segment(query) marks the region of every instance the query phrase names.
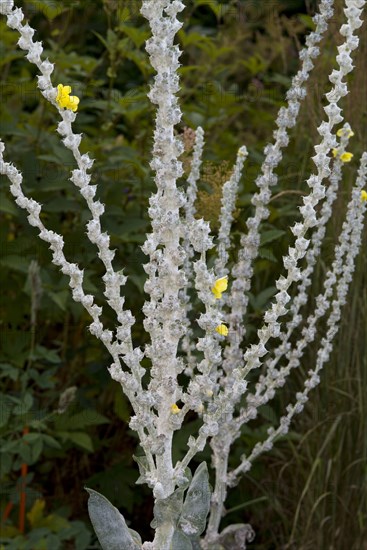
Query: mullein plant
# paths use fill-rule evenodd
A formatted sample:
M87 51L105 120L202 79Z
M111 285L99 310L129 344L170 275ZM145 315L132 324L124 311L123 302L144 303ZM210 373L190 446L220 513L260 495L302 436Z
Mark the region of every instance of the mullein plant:
M315 26L300 53L300 66L276 120L273 142L264 147L265 158L256 181L257 191L252 198L253 214L246 222L247 228L235 253L235 261L230 264L231 230L238 191L248 152L245 146L240 147L231 177L224 185L218 238L211 237L209 224L196 216L195 204L204 146L204 129L197 127L190 171L185 187L176 185L184 173L180 161L184 146L175 129L182 116L177 96L180 89L178 73L180 50L173 42L182 24L176 16L186 8L182 0L144 0L140 10L152 29L145 47L156 74L148 96L157 109L151 166L157 190L148 200L151 229L142 248L149 261L143 266L147 275L144 289L148 297L143 307L145 328L150 342L143 348L132 341L133 314L125 308L121 290L127 276L113 268L115 251L110 249L110 236L100 228L104 205L95 199L96 185L91 184L93 159L79 151L82 136L73 132L72 125L77 116L79 101L67 84L52 85L53 63L42 57L42 43L33 41L34 30L25 22L22 9L14 6L13 0L0 0L0 12L6 17L8 26L20 34L18 45L39 71L38 86L43 97L53 105L61 118L57 130L76 161L70 179L85 199L91 215L86 232L106 270L103 279L106 302L116 313L116 330L106 330L101 320L102 308L83 288L83 270L65 258L63 236L46 228L41 218L42 206L22 193L22 173L4 158L5 144L0 142L0 172L10 180L10 190L18 206L28 211L28 222L38 230L39 237L51 245L52 261L68 277L74 300L81 303L93 318L88 330L104 343L112 358L108 371L130 401L133 411L129 426L137 432L144 455L136 458L140 472L138 483L146 483L154 492L154 541L142 542L139 534L128 528L123 516L106 498L89 488L88 512L103 550L147 550L244 549L254 534L249 524L233 525L219 532L228 488L235 486L242 474L249 471L255 458L272 447L277 438L287 433L293 417L301 412L320 379L321 370L329 358L361 243L366 203L367 151L362 155L345 218L323 286L308 317L300 312L310 297L312 277L346 165L353 156L347 147L353 132L343 117L339 104L348 91L346 76L354 69L351 54L358 46L358 33L366 0L345 0L345 21L339 30L342 37L324 106L325 118L318 127L319 138L312 158L315 168L306 182L309 190L300 209L300 220L290 228L295 239L283 260L284 272L275 283L277 291L252 345L246 343L246 316L255 260L259 253L261 224L268 218L272 188L279 182L275 171L282 159L282 151L289 143L288 129L295 126L308 79L333 12L333 0L321 0L313 21ZM248 450L234 469L229 469L228 456L245 423L257 417L259 407L269 402L286 382L291 371L301 365L305 349L314 342L321 320L323 333L314 364L305 377L302 391L297 392L278 424L269 428L267 437ZM191 410L202 420L198 432L189 437L185 456L174 464L172 457L173 436ZM207 465L203 461L192 476L189 466L195 456L209 443L212 450L213 490L210 486ZM209 268L208 251L216 247L214 266ZM248 387L249 377L253 378L260 371L252 392ZM187 380L183 387L177 380L183 373ZM148 358L150 367L142 367L142 360ZM291 339L295 329L299 329L297 339Z

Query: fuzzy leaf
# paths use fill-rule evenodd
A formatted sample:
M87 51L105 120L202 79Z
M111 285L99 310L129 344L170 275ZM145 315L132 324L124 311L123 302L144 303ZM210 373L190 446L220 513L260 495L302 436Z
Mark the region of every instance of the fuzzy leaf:
M184 489L180 488L175 490L170 496L165 499L157 499L154 506L154 518L151 523L151 527L155 529L159 526L166 522L169 522L173 524L177 524L178 519L180 516L183 506L183 499Z
M189 537L195 537L200 535L205 529L206 521L210 506L211 489L209 483L209 477L206 462L202 462L197 469L187 492L181 515L178 523L181 530Z
M136 480L136 484L142 484L147 483L146 473L150 472L149 471L149 466L147 458L143 455L141 456L137 456L133 455L133 458L138 465L139 469L140 475L137 481Z
M171 546L171 550L192 550L193 548L190 539L180 531L179 530L175 530L172 541Z
M101 494L91 489L86 488L89 494L88 505L89 515L96 534L103 550L141 550L141 544L137 542L137 533L130 531L121 513Z

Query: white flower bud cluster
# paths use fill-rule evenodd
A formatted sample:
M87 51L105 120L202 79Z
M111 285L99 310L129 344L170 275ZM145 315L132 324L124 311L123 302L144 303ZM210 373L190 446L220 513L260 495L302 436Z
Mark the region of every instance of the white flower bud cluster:
M63 254L64 242L63 237L51 230L46 229L40 217L42 210L41 205L32 199L25 197L22 188L23 175L13 165L4 161L3 156L5 145L0 140L0 173L7 176L11 182L10 190L17 204L28 212L28 220L31 225L39 229L39 238L50 244L50 248L53 252L52 261L55 265L59 266L63 274L69 276L69 285L72 290L73 299L83 305L93 319L89 329L92 334L101 340L111 355L114 362L108 369L112 378L121 383L134 408L143 402L146 392L142 392L141 379L145 371L140 366L143 355L138 347L124 356L124 361L131 369L133 374L125 373L122 369L119 355L124 353L118 340L114 340L112 332L104 328L100 319L102 312L102 308L94 303L94 297L89 294L85 294L83 290L83 272L76 264L68 262ZM145 424L141 424L138 431L148 458L151 458L150 445L144 446L144 428Z
M77 265L69 263L65 258L63 251L64 243L63 237L53 231L46 229L40 218L41 210L41 205L32 199L26 198L22 190L22 184L23 178L21 173L12 165L4 161L3 156L5 149L4 143L0 142L0 172L8 177L11 182L10 191L15 198L15 202L22 208L27 210L29 223L40 230L39 235L42 240L48 242L53 253L53 263L61 267L61 270L64 274L69 276L69 284L73 291L73 298L77 301L81 302L93 318L93 322L90 328L91 332L101 339L103 338L108 342L111 340L109 331L104 331L102 323L99 319L103 309L94 304L94 299L92 295L85 295L82 288L83 276L83 271L79 269Z
M106 272L102 279L105 285L104 293L110 306L116 313L120 328L119 335L123 334L125 339L121 343L121 350L131 351L132 347L131 336L131 327L134 323L134 319L130 311L123 311L124 300L121 296L120 286L125 284L127 278L121 273L115 273L112 263L115 253L109 249L109 237L107 233L102 233L99 219L104 211L104 206L98 201L94 201L97 185L89 185L92 176L86 172L92 168L93 161L88 154L81 155L79 148L82 136L73 133L72 124L75 120L77 114L69 109L61 109L56 101L57 89L52 86L51 75L55 66L47 59L43 62L41 58L43 50L41 42L34 42L32 38L36 31L27 24L21 25L25 15L20 8L9 9L13 6L13 2L5 2L2 6L3 13L7 14L7 22L8 26L18 31L21 35L17 45L28 52L26 56L29 61L37 66L41 73L38 77L38 86L43 96L57 108L62 119L57 128L58 133L64 137L63 142L66 148L71 150L76 161L78 168L72 171L71 181L79 188L94 218L87 225L87 236L98 248L98 255L105 267ZM92 323L91 332L99 337L102 329L99 323ZM77 301L82 301L82 295L76 289L72 296ZM87 297L82 303L85 305L91 300ZM135 368L135 366L129 364L130 368ZM55 259L59 261L58 257L54 255Z
M220 216L219 217L220 227L218 236L217 255L214 267L215 273L221 273L222 276L227 275L229 271L226 266L229 258L229 249L231 245L231 241L230 237L234 211L238 192L238 188L242 174L244 163L248 155L247 148L244 146L239 149L233 172L229 180L223 185Z
M277 352L274 360L269 362L269 367L265 376L261 376L256 386L256 393L247 395L248 408L241 409L240 415L235 420L238 430L247 419L249 407L258 407L265 404L274 397L276 389L283 386L287 377L292 369L298 367L305 347L314 341L316 334L316 324L326 313L330 305L335 285L345 269L345 263L350 260L342 260L351 247L351 235L355 227L356 219L360 219L362 214L360 195L366 181L366 158L365 154L362 158L359 174L351 200L347 208L347 213L335 252L335 258L330 269L327 273L323 284L325 291L316 298L316 309L308 318L295 348L291 349L290 344L283 345L282 352L286 354L288 362L287 366L277 370L275 368L280 356Z
M222 361L221 338L215 329L223 322L222 313L218 307L216 299L211 290L215 280L213 274L208 268L204 257L193 264L194 270L196 275L195 280L195 287L199 299L204 305L205 309L204 313L201 313L197 321L198 325L204 332L204 336L198 339L196 346L197 350L203 352L204 357L201 361L197 363L196 367L200 374L192 378L189 383L187 394L183 397L183 401L192 409L198 411L203 402L211 398L217 387L218 368Z
M296 393L296 403L287 406L287 415L281 418L280 425L277 429L272 428L268 429L268 438L263 442L257 443L249 456L241 458L241 463L228 477L228 483L231 487L237 483L239 474L249 470L249 466L258 455L272 448L273 443L276 438L287 433L293 416L300 413L308 399L310 391L318 385L320 381L319 374L324 364L329 358L332 348L332 342L338 331L342 308L345 304L348 291L355 265L355 260L360 250L364 225L364 221L367 205L365 201L361 201L361 190L365 187L367 180L367 153L363 153L355 187L353 188L351 200L347 208L347 214L335 253L335 259L324 283L325 290L324 294L320 294L316 300L317 305L314 314L310 315L305 326L302 331L302 339L298 341L296 348L287 354L288 365L281 370L280 374L281 378L287 375L290 369L298 366L305 346L314 340L316 322L325 314L331 303L331 312L327 319L327 331L326 336L322 338L317 354L315 369L308 372L308 377L304 383L304 391ZM253 396L253 402L258 406L267 402L267 399L255 399L259 396ZM274 387L277 387L277 378L274 377ZM334 290L335 286L335 298L331 301Z
M203 128L199 126L195 132L195 140L190 171L187 181L187 191L186 189L187 200L184 207L185 213L185 220L188 226L195 218L196 209L195 207L195 203L197 196L197 183L200 178L200 171L202 160L204 145L204 132Z
M177 376L183 367L177 356L177 347L185 331L185 302L180 300L180 293L187 285L187 278L183 267L187 252L180 244L187 234L179 211L186 205L187 197L177 189L176 180L183 174L182 165L178 158L183 151L183 145L175 135L174 128L181 118L181 114L176 95L179 89L179 78L177 74L179 63L180 49L174 42L175 35L182 25L176 15L184 9L184 4L178 0L145 0L142 4L141 13L148 20L153 36L145 43L152 67L157 71L149 95L151 102L157 105L156 124L154 135L153 156L151 167L154 171L157 192L150 200L149 214L151 218L152 231L142 249L151 259L144 267L148 276L144 289L151 296L142 309L145 315L144 327L150 335L151 343L146 346L146 355L152 360L151 377L148 390L156 397L157 416L155 422L158 436L164 434L169 442L175 430L179 429L182 423L185 411L180 411L175 402L182 398L182 391L178 388ZM158 475L162 484L161 497L168 496L173 490L173 471L170 445L166 445L163 454L156 457ZM196 154L200 157L200 131ZM192 177L192 184L195 185L195 172ZM197 164L194 169L199 170L199 158Z
M14 0L0 0L0 13L4 15L8 15L12 12L14 4Z
M27 52L27 59L39 68L38 85L44 97L58 109L61 119L57 128L65 146L71 150L77 165L70 179L79 189L93 217L87 224L87 237L95 244L106 271L103 277L106 301L117 314L116 332L105 329L101 321L102 308L95 304L93 296L83 292L83 270L65 259L63 236L46 229L41 220L41 205L23 195L21 172L3 160L4 145L0 140L0 172L9 178L16 204L28 211L28 222L39 230L39 236L51 246L53 262L68 276L74 300L83 304L93 319L89 330L104 343L114 360L108 369L112 378L121 384L133 407L130 427L137 431L146 457L140 460L140 481L151 486L155 499L165 499L188 481L185 470L192 458L204 448L209 437L217 476L206 542L215 540L228 484L235 484L240 474L249 470L254 459L261 453L272 448L275 438L288 432L293 416L301 412L312 389L319 383L321 367L328 360L360 246L366 202L361 196L367 173L367 154L363 154L357 179L331 267L326 274L323 292L316 298L314 310L307 319L295 344L291 346L290 337L303 320L299 310L307 301L312 276L341 179L343 164L354 156L345 150L352 131L347 123L337 133L341 140L337 141L334 127L343 121L339 101L349 92L344 77L354 68L350 53L359 46L355 31L363 24L360 17L367 0L345 0L346 23L340 28L344 41L338 48L337 67L330 75L332 87L326 95L325 113L328 119L317 128L322 140L315 147L315 173L306 181L310 190L300 209L301 219L291 229L295 239L283 261L285 272L276 282L277 293L271 306L265 313L256 343L243 350L244 325L254 261L260 246L260 225L268 217L271 189L277 182L275 170L289 141L288 130L295 125L301 102L306 95L305 84L320 52L318 47L333 12L333 0L320 0L319 13L313 18L316 28L306 40L306 48L299 53L302 64L287 95L287 106L280 109L273 143L264 148L265 159L256 183L258 191L253 198L254 214L247 222L247 234L242 236L237 261L230 274L228 268L231 227L238 188L247 152L245 146L239 149L232 176L223 186L218 243L213 266L209 252L214 246L208 222L195 218L195 204L204 144L203 128L197 128L191 168L186 191L176 185L183 172L179 158L184 148L174 128L182 117L177 98L180 49L173 41L182 24L177 18L185 5L179 0L143 0L141 13L148 21L153 35L145 45L156 75L148 97L157 106L151 166L156 184L156 193L149 198L149 212L152 229L141 249L149 258L144 267L147 276L144 289L149 297L143 307L145 329L151 338L144 351L132 345L131 330L134 320L130 311L124 311L120 290L127 280L122 271L115 272L112 265L115 252L110 249L110 236L102 231L100 219L105 206L95 199L97 187L90 184L93 159L79 151L82 135L74 134L72 126L77 114L70 108L60 108L59 91L50 82L54 64L42 59L42 43L33 41L34 30L24 20L22 9L14 7L13 0L0 0L0 12L6 16L9 27L20 32L19 46ZM228 476L228 460L231 444L239 435L243 424L257 417L258 408L272 399L293 368L297 368L305 349L317 336L317 322L331 310L326 322L327 332L318 351L315 368L309 372L302 391L296 394L294 404L289 405L277 428L270 428L266 440L255 445ZM196 437L190 436L186 456L175 466L172 461L173 433L180 429L189 410L198 414L203 421ZM158 549L169 548L173 534L172 525L158 525L154 543L144 543L143 547ZM254 393L247 393L248 373L262 366L267 369L258 379ZM146 390L142 382L145 370L140 364L146 356L151 362ZM270 338L280 338L280 343L266 360ZM190 377L186 389L180 386L178 377L182 372ZM201 308L193 321L191 294L195 294L193 303ZM287 314L289 319L282 331L279 319ZM294 282L296 289L292 303L289 289ZM276 368L281 357L287 359L284 367ZM201 336L196 339L193 328L197 323ZM239 404L245 395L247 405L239 410ZM330 179L330 186L325 190L325 179ZM313 232L308 239L305 234L313 228ZM122 360L129 369L122 369Z
M334 126L342 121L341 110L338 105L339 100L346 95L345 84L342 80L350 71L350 52L358 46L358 38L352 34L355 27L355 19L362 10L357 10L358 14L345 10L348 22L349 33L345 32L346 41L337 50L348 53L348 63L337 55L337 61L339 65L339 70L333 70L330 79L334 85L332 89L326 96L328 104L323 108L329 120L324 122L317 128L322 139L320 144L315 146L316 155L312 157L317 169L317 174L311 175L307 182L310 189L310 194L303 198L304 205L300 209L303 220L293 226L292 231L296 237L295 246L288 249L288 256L283 258L283 263L287 273L286 277L282 276L275 282L278 292L275 296L275 301L264 317L264 326L258 331L259 343L250 347L244 354L245 365L242 369L244 379L253 368L259 367L259 359L268 352L265 347L270 338L279 336L280 328L278 318L288 312L286 306L291 298L287 291L291 284L301 279L301 272L297 264L305 255L310 241L304 238L307 230L317 224L316 213L315 209L321 199L325 198L325 188L322 181L331 175L329 151L338 145L333 130ZM347 0L347 5L354 2Z
M287 94L287 106L280 109L276 122L279 129L274 132L274 145L268 144L264 150L265 159L261 169L262 173L255 182L259 189L258 193L254 195L252 202L255 207L255 215L247 220L248 233L241 236L241 240L237 263L232 271L233 282L228 300L231 310L228 318L229 326L229 345L225 350L224 370L228 372L233 368L240 365L242 361L242 354L240 350L240 344L243 340L245 333L243 322L248 303L248 298L247 294L250 289L253 272L253 261L257 257L260 243L260 236L259 231L261 222L268 217L269 211L266 206L269 202L271 195L270 188L276 184L278 179L274 172L282 158L282 149L288 145L289 138L286 130L295 126L297 119L301 102L306 95L305 85L314 66L312 59L317 58L320 52L317 46L321 41L328 26L328 22L333 14L334 0L321 0L318 13L314 16L313 20L316 25L315 31L311 32L306 41L306 47L299 53L302 64L301 68L292 80L291 88Z
M350 126L347 122L341 129L341 140L338 148L339 156L334 160L330 177L330 185L327 187L325 200L322 206L317 227L311 238L311 246L307 251L305 258L306 262L306 266L301 273L301 279L294 298L290 308L291 318L287 323L285 328L279 335L281 342L271 353L276 357L267 359L265 363L267 374L259 382L256 395L266 390L267 381L271 381L278 375L272 372L282 356L288 351L289 347L288 341L292 334L294 329L301 323L302 317L299 313L301 307L307 302L308 298L307 290L312 282L312 275L320 253L322 242L325 236L327 224L332 214L332 206L337 196L337 193L342 176L342 170L344 166L341 156L345 151L352 133ZM298 233L299 227L296 223L294 230ZM279 381L286 382L283 378Z
M197 182L200 177L200 171L204 146L204 130L199 126L195 133L195 140L190 171L190 173L187 179L186 202L184 206L185 215L184 222L184 227L186 232L183 244L186 255L183 267L186 277L187 284L180 292L180 300L185 310L185 318L184 322L185 328L185 333L181 343L181 348L185 353L187 362L187 366L185 372L188 376L192 376L196 360L194 352L195 348L194 335L191 325L190 314L192 307L188 291L192 286L193 273L192 266L192 262L195 252L190 236L190 232L191 224L196 223L195 216L196 211L195 204L197 196ZM209 236L210 229L208 229L204 238L206 242ZM202 227L198 227L202 232ZM193 232L191 229L191 239ZM215 245L211 244L210 248Z
M328 167L330 160L328 156L329 150L336 147L336 140L332 133L333 126L342 121L337 103L346 93L346 84L342 82L342 77L349 73L350 65L341 63L339 71L334 71L331 76L334 87L326 97L331 104L324 109L330 120L321 124L319 132L323 139L320 145L315 147L317 155L313 158L318 170L317 175L309 177L308 184L312 192L305 198L301 213L304 219L302 223L296 223L292 230L296 238L295 248L289 250L289 255L283 260L289 276L280 278L276 284L278 291L275 304L265 315L265 327L258 332L259 342L258 346L250 346L244 356L247 363L244 369L240 369L244 378L250 370L261 365L261 357L267 352L265 347L268 337L280 335L280 326L277 320L280 315L284 315L288 311L285 307L290 298L287 291L292 281L300 281L302 275L296 263L306 255L309 241L303 237L308 228L317 224L315 206L325 195L325 190L321 183L324 178L332 175ZM258 231L261 219L267 214L264 204L270 199L270 192L266 185L268 179L269 185L276 183L276 178L272 172L273 168L279 161L281 157L273 147L269 146L265 152L269 155L274 155L274 159L264 165L266 170L259 179L265 184L265 192L259 201L256 197L254 201L257 210L254 217L248 221L249 234L242 238L239 260L232 273L235 277L229 302L231 306L229 344L225 351L224 369L227 375L225 390L217 396L216 403L231 400L233 412L237 396L233 390L237 385L233 382L234 373L238 376L236 366L241 363L242 357L239 346L243 338L244 330L241 325L247 305L247 299L243 293L249 289L252 272L252 260L256 257L260 239ZM264 399L265 403L274 397L276 389L270 384L266 386L265 396L249 396L248 407L242 411L238 420L233 418L233 413L226 417L226 422L220 423L217 436L212 439L211 446L215 454L224 438L231 432L233 442L239 435L241 425L257 415L257 409ZM271 436L263 444L259 443L248 458L244 457L240 466L228 476L228 485L235 484L240 474L250 469L252 460L263 451L271 449L273 442ZM296 405L282 421L276 435L287 433L291 415L301 411L306 398L299 393ZM358 40L349 32L344 32L350 50L355 49ZM281 387L285 382L285 373L281 372L278 378L276 370L273 377L277 379L277 387ZM309 383L310 387L318 383L318 374L312 374ZM218 529L220 517L212 522L212 529ZM289 365L296 366L297 361L289 357ZM294 110L290 110L296 118L299 105ZM332 14L330 3L327 9L329 18ZM306 64L309 71L313 65L310 60ZM348 19L348 28L353 28L353 23ZM277 120L286 126L285 118ZM332 191L326 202L332 202ZM331 284L334 274L326 284ZM328 207L325 207L324 215L326 216ZM216 485L216 493L221 491ZM210 537L210 524L207 536ZM318 245L316 236L315 250ZM300 297L301 304L305 296ZM336 170L335 179L339 177ZM281 143L285 136L281 135ZM284 138L284 146L288 142ZM260 187L260 195L264 188ZM240 254L243 255L241 265ZM308 336L312 335L312 327ZM264 178L265 173L269 178ZM288 99L293 95L289 94ZM215 468L220 469L220 465Z

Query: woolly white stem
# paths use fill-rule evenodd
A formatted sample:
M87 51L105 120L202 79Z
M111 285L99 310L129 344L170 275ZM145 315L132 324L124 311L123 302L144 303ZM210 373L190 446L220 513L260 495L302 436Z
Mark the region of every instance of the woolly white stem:
M111 376L121 382L122 386L134 409L139 409L136 397L141 391L136 375L127 373L122 370L120 359L121 346L117 340L113 341L112 332L104 329L100 317L102 313L102 308L94 304L94 297L89 294L85 294L83 290L83 271L75 264L68 262L63 254L64 242L63 237L51 230L47 230L40 218L42 210L41 205L32 199L25 197L22 188L23 175L14 165L4 161L3 156L5 149L4 143L0 140L0 173L6 175L11 182L10 190L17 204L28 212L28 222L33 226L39 229L39 238L50 244L50 248L53 252L52 261L55 265L59 266L63 274L68 276L73 295L77 295L81 303L93 319L91 331L101 340L111 355L114 361L109 369ZM154 464L150 450L150 446L146 446L144 428L150 428L143 424L137 429L151 469L151 476L154 472ZM134 350L130 363L135 360L137 365L141 359L137 350Z
M260 223L269 216L268 204L271 196L271 187L277 184L278 179L274 171L282 159L282 149L287 146L289 141L287 128L292 128L296 124L301 102L307 94L304 85L308 79L314 64L312 60L317 58L320 53L318 46L328 26L328 20L332 17L334 0L322 0L319 7L319 13L314 16L313 20L317 28L307 37L306 46L300 53L302 64L301 68L293 79L290 89L287 94L287 106L280 109L276 123L278 128L274 133L274 144L269 144L264 148L265 159L261 169L262 174L256 179L256 184L259 190L252 199L252 203L255 207L255 215L247 220L248 233L241 236L240 248L237 262L232 270L232 282L230 294L228 301L231 311L228 317L229 326L228 345L225 350L225 360L222 368L227 372L239 366L242 362L242 353L240 347L245 335L245 328L243 322L248 303L247 293L250 289L253 272L253 261L257 256L260 243Z
M363 153L356 185L353 190L352 199L348 207L348 215L339 240L340 244L337 248L335 261L329 279L325 295L320 295L316 301L317 307L314 315L310 316L308 325L303 334L304 339L311 343L314 336L314 319L324 314L329 304L327 298L331 293L332 282L336 280L337 273L342 273L336 285L336 295L331 305L331 312L327 320L327 331L326 336L322 338L317 354L315 369L308 372L308 377L304 384L304 390L296 394L296 404L287 406L287 414L280 419L280 424L277 429L269 428L268 432L269 436L265 441L257 443L248 457L242 456L240 465L228 475L228 485L232 486L236 484L240 474L249 470L253 461L263 452L271 449L276 438L287 433L293 416L300 413L303 409L310 392L320 381L319 373L329 358L332 348L332 342L338 331L342 308L345 304L348 291L355 265L355 260L360 249L364 224L364 217L367 205L365 201L361 201L361 189L366 185L367 173L367 153ZM299 350L304 347L306 341L302 340L291 357L289 365L294 361L299 362ZM345 251L347 255L343 263L341 260Z

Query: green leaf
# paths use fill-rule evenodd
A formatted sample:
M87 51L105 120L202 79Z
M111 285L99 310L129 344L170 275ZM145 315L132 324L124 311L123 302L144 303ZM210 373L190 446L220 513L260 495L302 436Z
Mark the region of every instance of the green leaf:
M211 0L209 3L208 0L196 0L195 3L195 7L198 7L202 5L209 8L214 14L217 18L218 19L220 19L221 15L223 15L223 9L224 7L222 2L219 3L217 0Z
M1 193L0 194L0 211L9 214L17 216L19 213L19 208L15 205L14 201L9 200L9 199L5 194Z
M277 291L276 287L269 287L261 292L257 295L255 297L252 293L250 296L250 302L252 306L255 310L263 310L264 306L268 303L269 299L270 299L274 296Z
M273 262L276 263L278 262L277 258L274 255L270 249L263 247L259 249L259 257Z
M44 359L49 362L53 364L59 364L61 361L60 357L56 351L51 349L47 349L46 347L39 345L38 344L35 348L34 354L37 358L42 359Z
M92 409L87 409L71 416L66 415L61 419L59 424L65 430L79 430L84 428L88 426L98 425L108 423L110 423L109 419L103 415Z
M28 273L29 263L29 261L23 257L14 255L10 255L3 257L0 261L0 265L4 267L10 268L12 270L17 271L23 273Z
M18 415L22 415L26 413L31 409L33 402L33 397L30 393L26 393L18 405L15 406L13 410L13 414Z
M87 434L83 432L58 432L58 435L62 438L66 440L71 441L87 451L93 452L93 445L91 437Z
M131 25L124 24L120 24L119 29L125 33L132 41L137 48L141 48L139 47L149 38L150 34L147 30L130 26Z
M57 292L48 291L48 295L59 307L62 311L66 311L66 306L69 299L69 290L62 290Z
M312 17L309 15L303 14L299 14L298 17L308 30L314 31L315 29L315 24L313 21Z
M60 449L62 448L58 441L53 437L50 436L46 434L42 434L42 438L45 444L51 447L51 448Z
M285 231L276 229L266 231L262 233L261 238L261 246L272 242L278 239L286 233Z
M13 462L13 459L10 454L6 453L1 454L0 467L0 477L3 479L5 475L6 475L11 471ZM2 447L2 440L1 442L0 441Z
M62 13L70 9L68 6L63 6L61 2L56 2L53 0L27 0L34 5L37 10L42 12L47 18L52 21L54 19Z
M19 374L20 370L7 363L3 363L1 364L0 365L0 378L4 378L3 377L12 379L14 381L18 379ZM0 413L1 415L1 410Z
M28 443L32 444L42 438L42 435L38 433L33 433L35 432L31 433L30 433L23 435L23 440L27 442Z
M141 545L136 540L136 534L134 537L127 526L123 516L103 495L91 489L86 488L89 494L88 505L89 515L96 534L103 550L141 550Z
M275 425L277 421L277 417L275 413L273 408L269 405L266 404L259 407L258 412L260 416L271 423L271 425Z
M8 422L11 415L11 405L8 400L4 399L3 396L0 396L0 428L7 425Z
M202 462L195 472L187 493L180 518L178 524L181 530L188 536L198 536L204 531L206 524L206 519L209 512L210 505L211 491L209 483L209 477L206 462Z

